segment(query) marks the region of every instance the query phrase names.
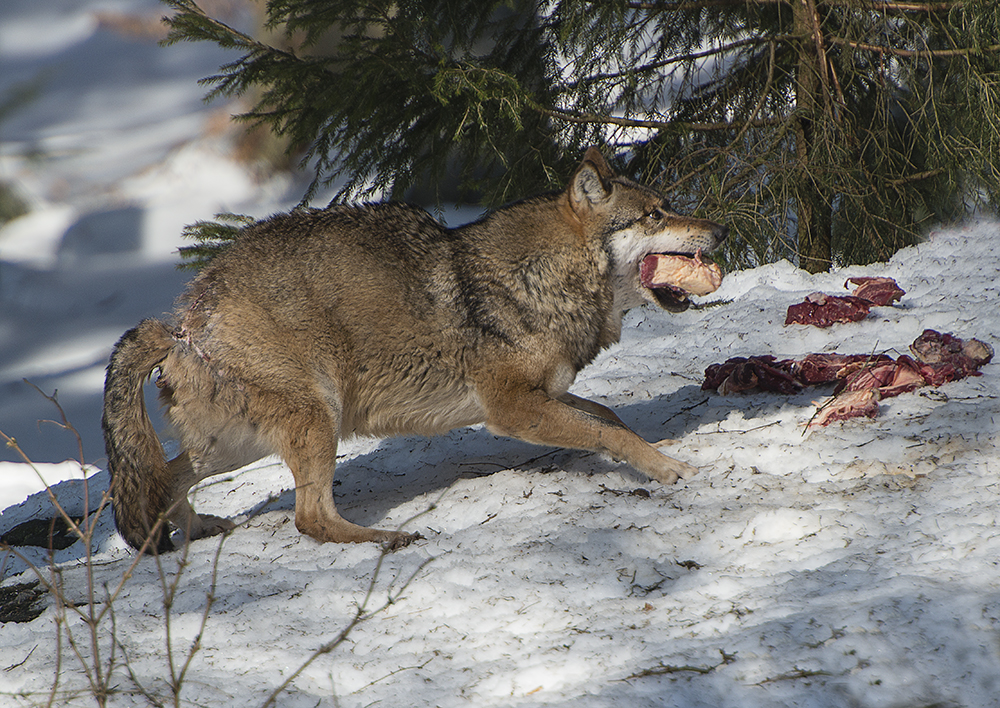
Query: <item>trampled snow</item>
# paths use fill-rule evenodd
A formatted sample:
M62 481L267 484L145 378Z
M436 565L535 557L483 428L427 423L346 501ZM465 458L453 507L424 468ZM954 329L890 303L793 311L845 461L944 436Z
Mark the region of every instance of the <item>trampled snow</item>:
M435 438L362 439L342 444L335 489L342 514L361 524L420 531L425 539L384 557L374 545L319 545L295 531L291 474L273 457L199 487L194 506L241 522L229 538L195 541L186 552L136 560L115 533L107 511L97 520L91 562L98 604L125 579L98 631L102 666L113 660L111 706L172 704L167 638L175 672L199 638L179 691L180 705L257 706L291 677L275 706L612 706L868 708L991 707L1000 691L1000 451L1000 367L992 362L978 376L882 401L879 417L805 428L828 387L789 396L753 393L726 397L700 390L704 367L738 355L800 356L811 352L902 353L926 327L1000 344L1000 222L984 217L963 226L943 227L886 263L811 276L785 262L731 274L701 308L676 315L643 308L626 314L622 339L580 374L572 391L605 403L648 440L675 439L665 450L701 468L693 479L668 488L598 455L533 446L470 428ZM0 430L17 436L33 459L58 464L76 449L60 430L34 422L57 414L49 403L19 381L23 375L58 395L83 437L90 469L87 502L92 509L107 486L99 434L101 372L115 337L142 317L167 311L187 276L175 272L168 255L180 226L225 208L263 215L282 204L282 184L253 182L209 140L193 133L185 143L121 178L96 173L103 199L93 206L77 192L61 200L49 189L60 162L33 167L14 160L15 171L37 187L34 229L13 223L0 236ZM60 608L46 595L44 612L32 622L0 624L0 705L43 705L55 689L55 705L92 705L84 667L56 623ZM823 329L782 325L787 307L812 292L844 293L844 280L857 275L892 276L907 293L898 305L874 308L866 321ZM32 471L9 448L0 454L0 531L53 512ZM80 542L55 554L66 601L88 608L86 550ZM71 463L39 467L70 514L85 512L83 475ZM350 623L370 591L369 609L393 602L290 677ZM33 578L21 558L0 554L4 587ZM92 653L84 623L69 610L67 623L87 663ZM46 551L17 548L49 578ZM119 229L89 241L79 224ZM168 613L160 573L177 590ZM37 258L25 239L39 237Z

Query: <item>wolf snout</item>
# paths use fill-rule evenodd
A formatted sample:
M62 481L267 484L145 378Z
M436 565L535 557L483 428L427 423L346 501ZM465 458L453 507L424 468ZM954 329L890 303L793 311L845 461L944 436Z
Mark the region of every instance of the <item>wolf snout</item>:
M726 241L729 235L729 227L725 225L712 223L712 227L711 232L715 242L711 250L720 246Z

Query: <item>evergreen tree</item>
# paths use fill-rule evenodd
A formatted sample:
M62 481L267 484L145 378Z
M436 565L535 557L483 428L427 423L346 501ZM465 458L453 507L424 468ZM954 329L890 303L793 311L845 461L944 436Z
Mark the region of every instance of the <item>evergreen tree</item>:
M207 80L216 95L247 95L253 88L257 103L242 119L265 124L307 150L304 161L317 172L312 188L338 181L341 197L403 196L416 184L437 185L447 173L456 176L469 197L496 204L559 185L588 144L600 144L620 172L664 190L680 211L728 222L736 233L723 257L736 267L790 257L812 272L838 262L880 261L914 240L931 221L956 217L973 205L996 204L1000 193L1000 18L993 0L564 0L554 2L429 0L269 0L268 24L288 38L279 48L213 20L192 0L163 0L174 8L168 41L209 40L243 53Z

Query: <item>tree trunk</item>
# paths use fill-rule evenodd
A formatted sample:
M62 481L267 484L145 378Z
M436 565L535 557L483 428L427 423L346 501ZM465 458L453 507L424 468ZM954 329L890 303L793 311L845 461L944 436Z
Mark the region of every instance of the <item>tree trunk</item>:
M798 161L798 179L795 192L797 216L797 241L800 267L812 273L830 270L832 262L831 244L832 208L828 192L818 183L815 165L818 143L821 139L814 128L822 118L821 105L825 65L818 42L819 22L814 0L795 0L794 5L794 33L802 38L799 43L796 82L796 150Z

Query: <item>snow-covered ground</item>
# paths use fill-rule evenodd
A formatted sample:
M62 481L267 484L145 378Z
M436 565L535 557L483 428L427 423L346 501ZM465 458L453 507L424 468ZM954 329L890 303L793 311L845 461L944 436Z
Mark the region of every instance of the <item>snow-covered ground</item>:
M980 376L882 401L880 417L805 429L825 388L788 397L758 393L725 397L699 389L705 367L735 355L799 356L810 352L901 353L926 327L1000 344L1000 224L986 216L963 227L942 228L887 263L810 276L784 262L729 275L716 295L724 304L675 315L642 309L627 314L622 340L579 376L573 392L606 402L647 439L676 438L671 453L701 467L699 476L670 489L596 455L535 447L470 428L432 439L357 440L344 445L335 487L342 512L362 524L419 530L426 539L381 559L376 546L319 546L293 528L291 475L271 458L202 487L195 507L243 522L225 542L210 538L162 559L164 576L177 587L169 613L155 560L130 556L105 513L97 521L91 566L100 598L126 580L96 632L105 669L113 656L111 705L172 704L167 636L176 673L197 636L201 639L180 688L180 705L256 706L348 625L375 578L369 608L395 601L294 677L275 706L491 706L864 707L995 706L1000 689L1000 366L989 363ZM55 416L49 403L19 381L25 376L61 400L84 438L91 508L107 485L98 425L103 364L116 337L141 317L166 312L186 277L172 269L181 225L225 209L262 215L295 201L294 184L251 179L203 128L216 108L201 105L195 80L213 71L222 56L197 45L165 49L119 36L87 18L112 5L143 12L157 3L47 2L7 0L0 9L0 66L76 68L59 101L38 103L2 130L4 177L16 176L34 201L34 213L0 231L0 424L35 460L58 463L76 452L66 433L34 421ZM0 624L0 706L45 704L59 671L56 705L89 705L85 668L57 627L58 607L31 622ZM837 294L851 275L889 275L908 292L899 305L875 308L868 320L826 329L782 325L786 308L816 289ZM31 470L7 448L0 455L0 532L52 511ZM68 601L87 604L86 555L80 543L56 553ZM160 63L162 72L133 67L133 78L105 81L94 63L122 61ZM83 481L57 483L54 491L72 513L83 510ZM15 28L35 32L43 21L58 29L46 43L8 42ZM0 554L4 586L28 580L23 560ZM72 464L48 464L39 470L53 482L75 476ZM83 656L92 654L81 619L67 620ZM42 162L18 157L33 143L45 148ZM26 558L43 566L45 552L24 547Z

